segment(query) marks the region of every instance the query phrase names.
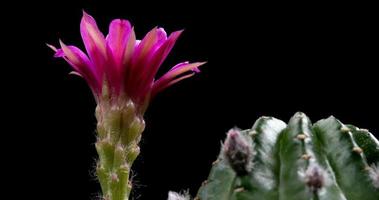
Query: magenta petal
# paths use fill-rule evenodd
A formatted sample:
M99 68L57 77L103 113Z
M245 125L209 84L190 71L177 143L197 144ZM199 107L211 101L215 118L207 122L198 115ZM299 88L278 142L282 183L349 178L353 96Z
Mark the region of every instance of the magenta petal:
M194 63L182 62L184 63L180 63L175 66L168 72L163 76L156 81L154 82L152 90L152 96L154 96L159 92L177 82L186 78L192 77L193 73L198 71L198 67L206 63L207 62L198 62ZM190 74L182 75L184 74L189 71L194 72Z
M170 34L170 35L166 42L167 44L166 48L162 56L161 57L161 62L159 63L162 63L166 58L172 49L175 44L177 40L180 36L184 30L178 30L180 31L176 31Z
M183 67L184 65L188 65L189 63L190 62L187 61L179 63L170 69L169 71L172 71L179 68Z
M106 49L104 36L100 31L97 26L96 22L93 17L89 15L85 12L83 10L83 16L81 21L80 28L81 34L88 53L91 54L95 51L98 51L102 52L105 56Z
M130 51L131 44L129 44L129 38L134 39L130 37L132 29L129 21L120 19L116 19L111 22L109 29L109 33L107 37L106 36L108 58L107 67L107 79L111 86L118 95L122 86L122 76L125 71L125 65L123 65L124 57L128 55L124 51Z
M152 97L153 97L158 93L172 85L182 80L192 77L192 76L196 74L194 73L190 73L192 74L188 74L175 79L170 81L163 85L160 85L160 87L153 87L152 92Z
M57 49L56 53L55 55L59 57L64 57L67 61L74 69L75 71L85 78L90 86L93 90L99 91L101 85L91 62L85 53L84 53L78 48L74 46L67 46L61 41L60 40L61 48L62 49Z
M171 33L169 37L160 47L154 54L149 64L149 70L148 68L149 74L148 76L150 80L151 79L154 77L157 72L159 68L163 62L167 57L169 53L172 49L182 32L182 30L180 31L178 31Z
M144 65L147 66L142 69L144 70L139 73L143 74L143 76L140 81L141 82L138 88L136 89L140 92L138 93L144 94L148 93L148 90L150 90L153 82L153 80L159 68L168 55L175 43L179 37L181 35L182 31L178 31L171 33L167 40L164 41L162 45L161 43L159 47L156 51L154 51L148 60L147 64Z
M158 36L157 31L157 27L155 27L145 35L145 36L141 41L136 48L133 58L133 63L136 63L142 60L146 59L147 56L146 56L150 51L154 45L157 41Z
M195 69L204 64L206 63L204 62L197 62L193 63L183 62L176 65L169 71L156 81L154 84L161 85L159 84L164 84L172 80L176 77L186 72L191 71L196 71L193 69Z
M131 96L135 96L136 98L140 98L143 93L142 88L144 88L145 78L145 72L148 67L148 62L149 58L153 51L153 49L159 39L158 36L162 36L162 32L157 30L157 26L150 31L146 35L136 47L133 55L131 64L128 68L128 77L126 81L127 91ZM159 35L158 32L161 32Z
M130 36L131 30L131 26L128 20L116 19L111 22L109 29L109 33L106 39L106 41L108 45L111 50L116 63L121 65L125 51L127 47L128 40Z
M160 47L167 39L167 34L163 28L158 28L156 33L157 35L157 40L152 49L152 52L151 53Z
M182 31L177 31L170 34L170 35L168 39L157 49L149 60L149 62L145 68L143 73L145 74L144 79L144 81L148 83L148 84L152 81L158 70L161 65L168 55L180 35Z
M134 29L133 27L130 31L124 53L123 57L123 61L122 64L125 65L129 64L133 54L134 54L134 50L137 43L136 37L135 34Z
M106 44L104 36L99 30L94 19L89 15L83 11L83 15L80 26L80 30L83 41L86 49L91 60L96 67L97 73L100 78L103 78L103 71L106 64L107 51Z
M57 57L61 57L65 56L74 66L74 68L77 67L82 67L90 68L91 66L90 62L88 58L85 54L84 52L83 52L78 48L74 46L67 46L61 41L60 40L61 49L57 49L55 56ZM80 72L83 70L80 68L75 69Z

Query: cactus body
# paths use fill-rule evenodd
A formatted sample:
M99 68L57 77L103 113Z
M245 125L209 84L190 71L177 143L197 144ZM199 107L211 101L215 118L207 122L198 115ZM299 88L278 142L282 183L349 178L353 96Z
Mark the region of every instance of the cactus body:
M362 200L379 200L379 191L373 179L375 175L374 165L379 162L379 142L366 130L343 124L333 117L322 120L312 125L307 116L302 113L296 113L287 124L277 119L269 117L263 117L257 120L252 129L241 131L240 134L247 137L251 137L253 155L251 171L245 175L240 175L235 171L226 155L224 145L218 158L214 163L209 176L198 191L197 200Z

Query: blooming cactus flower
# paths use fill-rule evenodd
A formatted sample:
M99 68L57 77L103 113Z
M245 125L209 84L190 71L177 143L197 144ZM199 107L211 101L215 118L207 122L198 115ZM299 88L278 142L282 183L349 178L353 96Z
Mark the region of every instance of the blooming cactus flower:
M98 104L96 109L97 127L97 141L95 145L99 158L96 168L96 173L103 192L103 198L109 200L123 200L128 199L132 186L129 178L130 168L140 151L138 145L145 126L143 114L151 98L161 91L175 83L191 76L200 71L198 67L205 63L200 61L195 63L183 62L178 64L157 80L153 79L159 68L168 55L182 31L173 32L168 37L163 28L154 28L141 40L137 40L132 26L127 20L115 19L110 23L109 34L105 37L98 28L94 19L84 11L80 26L81 34L87 54L74 46L67 45L60 41L60 49L48 44L55 52L55 57L63 57L74 69L73 73L83 77L90 87Z
M80 31L88 56L77 47L67 45L60 41L61 48L58 49L49 45L56 52L54 57L62 57L73 67L74 73L84 78L90 87L97 101L101 101L104 95L110 96L110 99L116 99L120 97L125 97L129 98L138 105L144 105L159 92L177 82L186 78L190 77L200 70L197 68L205 62L194 62L196 63L183 62L176 65L158 80L153 80L156 74L161 65L168 55L180 35L183 31L175 31L168 36L163 28L154 28L149 32L145 36L142 40L137 40L133 28L128 20L120 19L115 19L110 23L108 35L105 37L98 28L93 17L83 11L83 15L80 26Z

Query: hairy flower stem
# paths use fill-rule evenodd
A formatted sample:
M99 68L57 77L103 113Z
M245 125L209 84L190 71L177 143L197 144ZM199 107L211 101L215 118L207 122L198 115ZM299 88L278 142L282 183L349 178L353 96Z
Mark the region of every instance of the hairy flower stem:
M96 109L96 117L98 121L97 128L97 132L98 136L96 144L96 148L99 158L96 169L97 176L101 186L103 194L103 198L106 200L128 200L132 185L129 180L130 170L133 163L140 151L138 144L145 126L142 115L136 108L134 103L130 100L125 103L125 101L120 101L123 103L116 103L108 101L104 101L99 104Z

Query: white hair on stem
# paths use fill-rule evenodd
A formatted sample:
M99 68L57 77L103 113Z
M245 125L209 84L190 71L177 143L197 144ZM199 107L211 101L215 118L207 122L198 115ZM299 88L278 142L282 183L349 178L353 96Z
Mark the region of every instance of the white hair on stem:
M377 164L372 164L369 170L369 176L373 184L373 185L375 188L379 188L379 163L375 163Z
M189 196L188 192L179 193L171 191L169 191L168 196L168 200L190 200L190 194Z

